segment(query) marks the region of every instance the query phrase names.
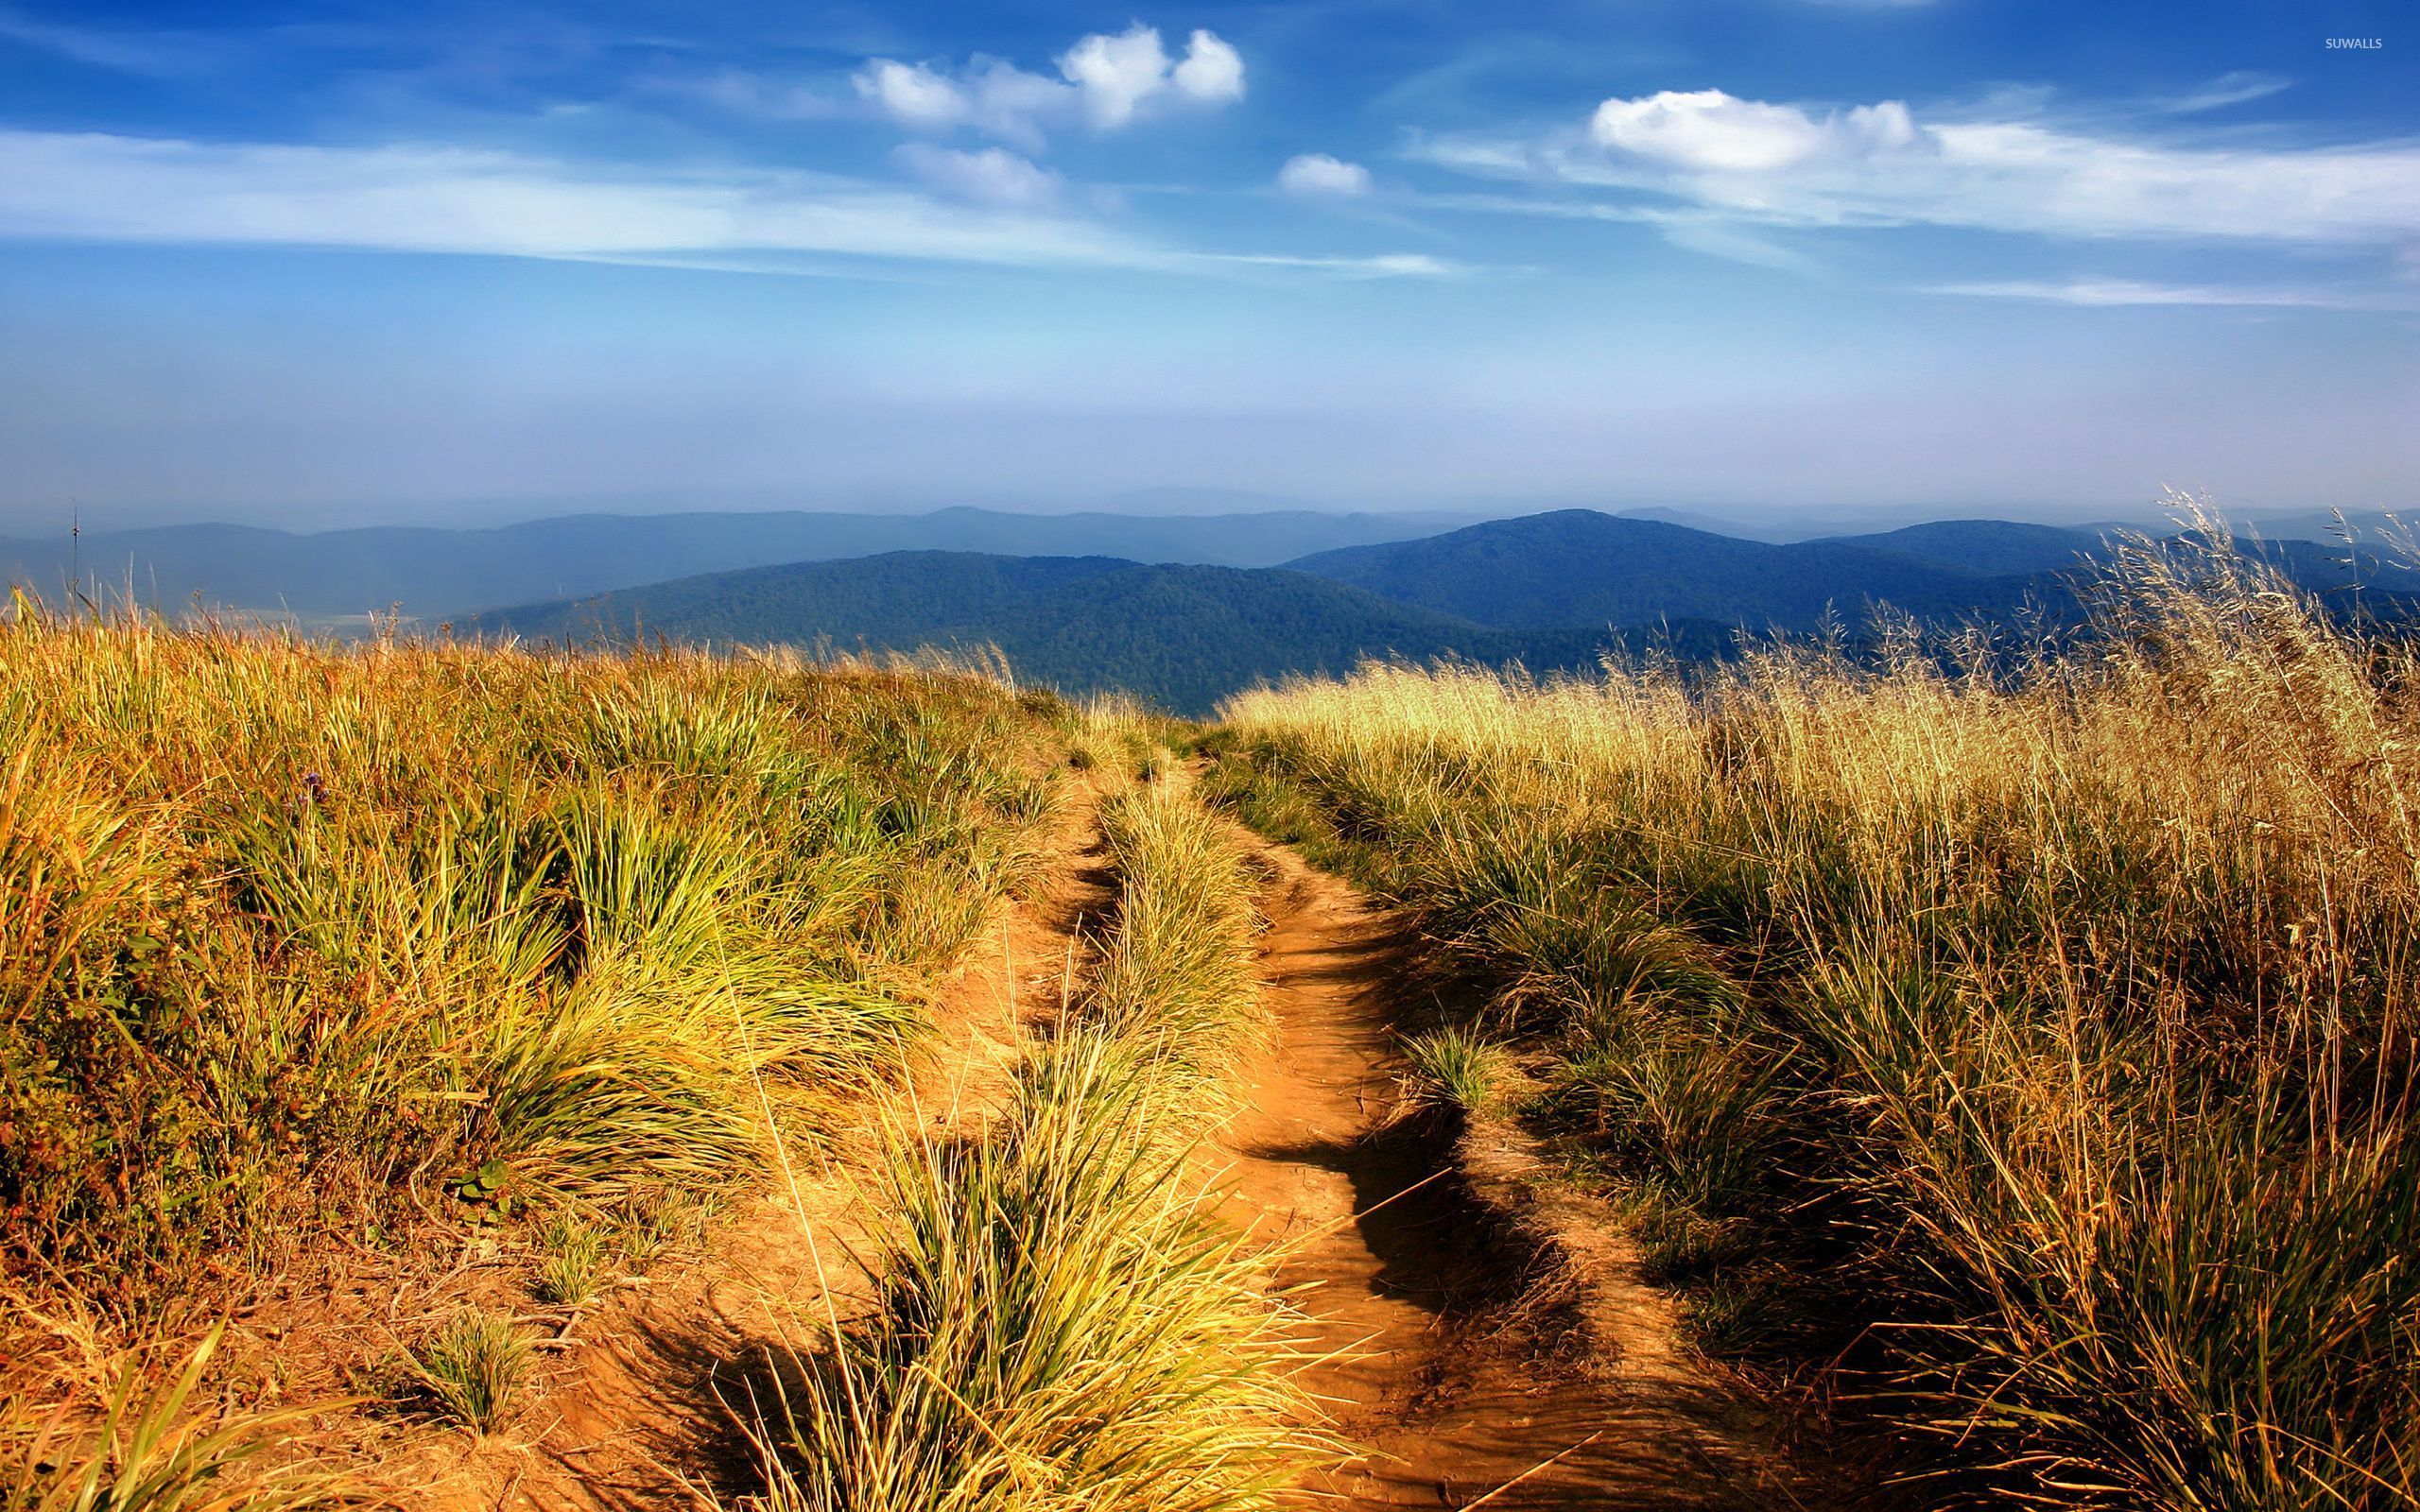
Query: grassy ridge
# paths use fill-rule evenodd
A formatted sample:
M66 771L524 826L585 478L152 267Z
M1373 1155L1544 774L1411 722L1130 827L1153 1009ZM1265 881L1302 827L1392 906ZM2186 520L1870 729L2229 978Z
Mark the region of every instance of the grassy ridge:
M2092 648L2034 657L2016 678L1949 672L1929 650L1876 669L1808 655L1763 655L1694 684L1648 672L1542 687L1478 673L1388 669L1235 699L1219 789L1263 827L1300 837L1421 910L1464 971L1491 988L1491 1032L1517 1037L1538 1084L1527 1110L1634 1208L1655 1268L1688 1292L1709 1343L1824 1355L1877 1324L1848 1358L1962 1489L2054 1503L2252 1510L2410 1506L2419 1497L2420 1153L2413 1125L2413 941L2420 936L2419 714L2411 648L2365 644L2215 534L2198 549L2130 552L2100 587ZM1975 667L2006 665L2004 646L1975 649Z
M382 1246L422 1219L575 1209L614 1222L706 1194L755 1169L762 1153L757 1076L806 1100L878 1075L918 1026L912 974L952 952L1023 863L1026 830L1049 799L1029 760L1039 722L993 685L962 679L785 672L682 655L599 660L389 643L343 652L292 642L55 618L24 601L0 630L0 1258L11 1285L141 1310L241 1290L315 1232Z
M1251 887L1241 856L1190 798L1158 782L1110 800L1103 818L1120 889L1115 922L1087 991L1054 1036L1020 1067L1011 1107L974 1138L942 1144L921 1124L900 1140L881 1205L892 1215L867 1267L878 1299L868 1314L837 1326L831 1353L803 1364L804 1383L767 1429L768 1507L822 1512L1021 1512L1042 1508L1115 1512L1232 1512L1270 1506L1297 1455L1319 1441L1296 1427L1304 1406L1281 1369L1287 1314L1264 1293L1265 1263L1215 1215L1218 1194L1194 1172L1194 1147L1220 1107L1214 1078L1249 1040L1253 1021Z

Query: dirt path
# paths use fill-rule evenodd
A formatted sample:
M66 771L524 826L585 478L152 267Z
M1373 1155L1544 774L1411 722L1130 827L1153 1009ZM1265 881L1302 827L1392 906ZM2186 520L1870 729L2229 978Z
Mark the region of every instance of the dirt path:
M1814 1504L1766 1441L1771 1427L1739 1385L1678 1346L1669 1299L1637 1282L1625 1254L1592 1256L1586 1284L1542 1302L1534 1253L1502 1211L1495 1177L1486 1201L1454 1162L1454 1130L1436 1118L1398 1119L1391 1022L1412 946L1396 923L1344 885L1284 850L1263 847L1278 875L1265 904L1272 921L1262 949L1275 1039L1230 1135L1240 1207L1264 1234L1295 1239L1279 1280L1302 1287L1321 1351L1342 1351L1305 1378L1330 1403L1339 1430L1368 1452L1338 1470L1312 1476L1296 1497L1304 1508L1453 1507L1760 1510Z
M1599 1284L1541 1303L1535 1249L1504 1213L1504 1170L1518 1155L1466 1139L1438 1119L1398 1119L1392 1023L1416 944L1344 884L1237 832L1274 869L1262 953L1275 1038L1224 1141L1235 1157L1236 1217L1289 1245L1278 1281L1302 1292L1324 1362L1305 1378L1362 1456L1309 1474L1293 1500L1301 1508L1763 1509L1818 1505L1763 1444L1767 1428L1736 1384L1677 1347L1669 1301L1626 1277L1624 1256L1591 1260ZM796 1208L785 1194L763 1195L719 1224L706 1252L657 1271L579 1321L551 1366L538 1419L506 1440L424 1439L387 1465L429 1490L414 1503L435 1509L646 1509L695 1504L683 1482L746 1487L746 1449L714 1388L782 1328L769 1298L811 1297L821 1283ZM1115 890L1100 849L1097 792L1084 785L1046 846L1040 884L1004 909L939 993L937 1043L913 1083L919 1113L944 1121L990 1104L1029 1032L1061 1010L1067 980ZM849 1207L849 1182L823 1162L802 1172L801 1196L829 1279L847 1280L839 1244L866 1225Z

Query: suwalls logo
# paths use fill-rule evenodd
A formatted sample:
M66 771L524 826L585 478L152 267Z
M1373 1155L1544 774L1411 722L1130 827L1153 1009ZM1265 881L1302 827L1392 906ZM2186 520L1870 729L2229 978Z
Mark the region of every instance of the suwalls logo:
M2328 37L2325 41L2325 46L2330 50L2378 50L2383 48L2383 39L2377 38Z

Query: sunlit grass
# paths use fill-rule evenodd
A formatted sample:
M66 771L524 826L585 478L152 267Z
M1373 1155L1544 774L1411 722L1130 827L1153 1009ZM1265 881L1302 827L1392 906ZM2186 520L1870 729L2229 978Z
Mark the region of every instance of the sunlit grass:
M45 1408L22 1399L0 1400L0 1504L14 1512L288 1512L375 1504L358 1482L298 1454L313 1408L211 1415L198 1394L225 1331L216 1327L159 1381L136 1358L127 1358L91 1415L68 1401Z
M1650 667L1543 685L1473 670L1371 667L1345 683L1299 683L1231 701L1219 791L1253 821L1296 831L1409 904L1552 1066L1532 1114L1628 1191L1659 1272L1689 1280L1712 1337L1801 1337L1810 1316L1779 1327L1756 1289L1778 1263L1813 1286L1841 1348L1876 1323L1849 1363L1981 1486L2020 1496L2201 1511L2408 1506L2420 1497L2420 1145L2413 1142L2414 940L2420 940L2419 661L2409 644L2347 628L2211 529L2196 544L2128 550L2100 585L2092 634L2061 644L1903 641L1876 662L1776 648L1695 678Z
M1217 822L1175 787L1154 783L1111 798L1102 813L1119 899L1095 970L1065 1019L1016 1069L1011 1106L973 1130L937 1134L915 1110L898 1123L885 1177L869 1206L882 1214L875 1250L859 1257L874 1303L848 1319L801 1307L802 1326L826 1335L824 1349L796 1351L757 1400L766 1487L757 1504L780 1512L1011 1512L1081 1507L1105 1512L1242 1512L1268 1507L1310 1458L1331 1451L1288 1372L1290 1311L1268 1294L1268 1258L1218 1216L1222 1192L1202 1174L1198 1143L1228 1104L1219 1081L1257 1032L1251 882L1240 851Z
M0 630L0 1192L9 1268L133 1301L257 1274L317 1222L369 1222L381 1203L442 1195L492 1218L576 1199L600 1211L666 1185L701 1192L747 1176L762 1160L757 1075L807 1101L881 1078L919 1033L921 978L962 944L1024 865L1031 823L1047 808L1048 735L1036 716L990 682L883 673L798 672L685 654L573 658L509 647L380 643L345 650L272 637L50 615L21 599Z

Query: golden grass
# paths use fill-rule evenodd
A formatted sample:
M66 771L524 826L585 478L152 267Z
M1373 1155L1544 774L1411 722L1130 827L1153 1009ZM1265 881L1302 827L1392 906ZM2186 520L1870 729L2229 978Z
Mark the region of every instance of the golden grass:
M1901 643L1876 662L1775 648L1699 679L1635 667L1546 685L1469 669L1372 666L1345 683L1298 683L1233 699L1217 788L1260 824L1297 834L1422 910L1548 1068L1537 1117L1633 1194L1667 1273L1722 1298L1786 1261L1816 1294L1772 1332L1827 1349L1877 1323L1896 1412L1982 1486L2021 1497L2186 1509L2411 1506L2420 1495L2419 1151L2412 1122L2415 940L2420 940L2420 656L2336 620L2210 529L2194 545L2131 548L2100 586L2093 633L2064 644Z
M51 614L21 596L0 633L0 1295L74 1299L123 1341L268 1290L294 1256L337 1240L408 1268L482 1226L535 1224L556 1237L540 1287L570 1295L591 1284L600 1235L637 1239L669 1209L705 1204L763 1170L770 1107L792 1140L813 1140L896 1067L924 1026L923 987L1029 866L1034 829L1052 802L1058 707L979 678L877 669L813 670L671 652L616 657L386 640L342 648L274 635ZM0 1319L0 1359L30 1360L12 1323ZM87 1392L69 1430L117 1410Z
M884 1214L875 1251L862 1260L875 1305L830 1328L827 1350L790 1356L793 1387L758 1424L769 1512L1246 1512L1271 1507L1305 1456L1329 1451L1289 1373L1291 1312L1267 1293L1267 1257L1218 1216L1221 1193L1198 1172L1198 1143L1227 1106L1218 1082L1255 1028L1251 889L1240 852L1199 805L1172 786L1130 788L1105 804L1104 825L1118 883L1118 906L1096 970L1066 1021L1018 1067L1011 1108L965 1137L938 1137L916 1109L901 1122L877 1207Z

